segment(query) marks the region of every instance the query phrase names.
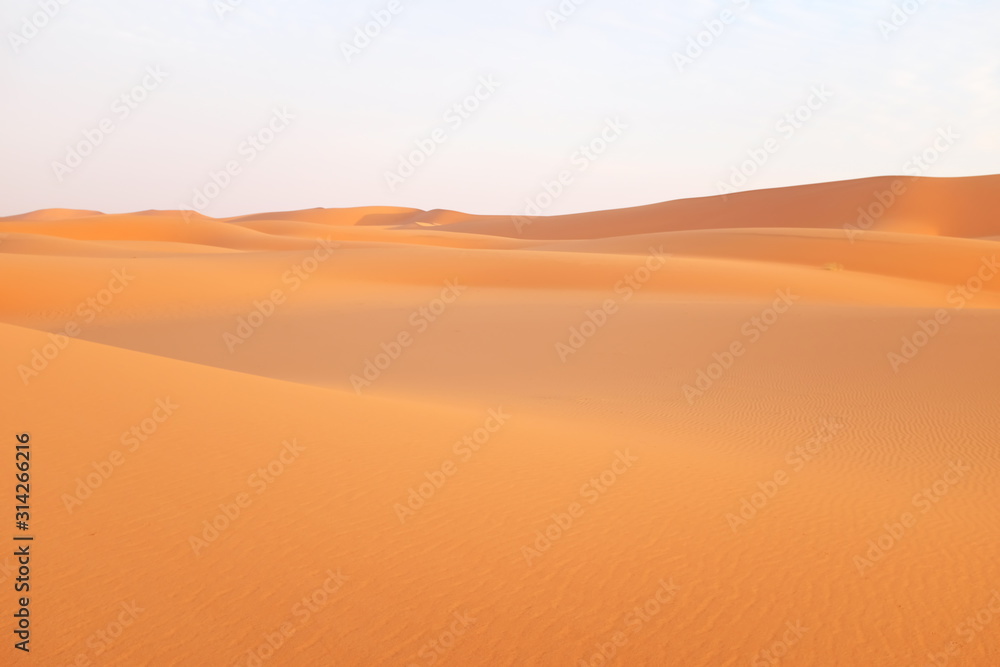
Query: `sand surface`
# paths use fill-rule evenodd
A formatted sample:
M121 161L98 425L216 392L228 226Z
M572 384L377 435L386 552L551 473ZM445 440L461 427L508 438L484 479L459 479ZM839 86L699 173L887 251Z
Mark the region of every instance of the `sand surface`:
M920 179L886 177L671 202L626 210L530 219L396 208L318 209L216 219L178 211L117 215L55 209L0 219L0 387L7 468L13 470L14 435L31 434L32 648L30 657L12 649L14 556L0 556L4 619L0 665L438 665L804 665L999 665L1000 643L1000 177ZM13 475L2 507L13 514Z

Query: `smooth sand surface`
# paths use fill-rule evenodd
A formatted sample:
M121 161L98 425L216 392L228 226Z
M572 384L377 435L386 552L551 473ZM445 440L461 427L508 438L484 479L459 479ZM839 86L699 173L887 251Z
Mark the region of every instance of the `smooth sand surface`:
M53 209L0 219L0 386L10 471L15 433L31 433L32 653L15 651L7 612L0 665L546 665L953 665L994 667L1000 654L1000 176L957 179L876 178L671 202L618 211L530 219L396 208L320 209L214 219L191 213L153 211L127 215ZM12 608L16 558L0 555L4 610Z

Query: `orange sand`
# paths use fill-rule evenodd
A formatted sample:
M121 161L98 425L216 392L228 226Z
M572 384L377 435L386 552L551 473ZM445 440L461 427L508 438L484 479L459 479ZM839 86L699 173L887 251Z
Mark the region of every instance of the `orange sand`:
M14 556L0 556L5 665L567 665L1000 665L1000 264L1000 176L957 179L877 178L672 202L632 209L528 220L393 208L315 210L215 219L173 211L118 215L59 209L0 219L0 391L8 472L13 470L14 434L30 432L32 448L32 652L13 650ZM898 194L884 213L859 224L859 208L871 208L896 182ZM13 474L1 491L13 524Z

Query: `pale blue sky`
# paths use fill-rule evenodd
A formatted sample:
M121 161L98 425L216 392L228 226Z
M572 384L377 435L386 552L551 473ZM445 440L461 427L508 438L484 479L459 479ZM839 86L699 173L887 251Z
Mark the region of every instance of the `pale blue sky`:
M710 1L584 0L572 15L552 28L545 12L558 10L560 0L507 0L503 3L398 0L401 11L348 63L341 46L390 1L244 0L220 18L211 0L6 0L0 8L0 119L0 216L51 207L86 208L114 212L188 207L213 216L323 206L393 205L517 214L564 170L572 177L544 214L613 208L716 193L748 156L774 137L777 148L743 185L747 189L900 173L912 155L930 149L942 128L958 136L922 173L949 176L1000 173L1000 4L992 0L896 1L918 9L885 36L896 2L877 0L740 0ZM405 181L390 189L385 175L439 127L446 139ZM674 55L726 9L731 20L695 60L680 71ZM61 180L53 163L66 163L68 149L94 133L106 119L115 129ZM789 136L778 130L778 121L804 104L818 85L833 93ZM167 74L125 118L115 100L141 82L150 66ZM295 117L262 152L240 146L284 108ZM500 83L465 120L445 119L450 107L475 91L482 76ZM580 161L578 147L600 136L609 118L626 126L599 158ZM194 197L231 161L239 172L205 204ZM46 3L59 9L36 34L24 25Z

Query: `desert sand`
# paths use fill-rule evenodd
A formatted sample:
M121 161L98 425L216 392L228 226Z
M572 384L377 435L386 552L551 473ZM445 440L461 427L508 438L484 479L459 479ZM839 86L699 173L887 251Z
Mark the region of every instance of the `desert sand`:
M31 654L13 650L11 605L17 566L11 547L0 557L6 665L401 665L705 665L1000 665L1000 176L946 179L883 177L676 201L630 209L533 219L395 208L317 209L216 219L180 210L119 214L54 209L0 219L0 392L9 471L17 433L31 437ZM13 514L14 477L8 474L4 507Z

